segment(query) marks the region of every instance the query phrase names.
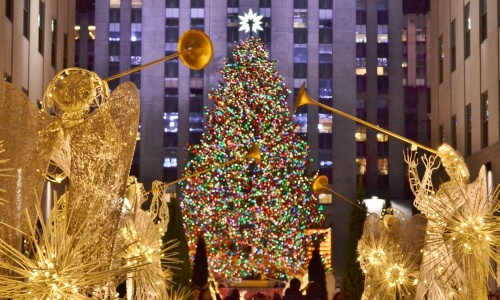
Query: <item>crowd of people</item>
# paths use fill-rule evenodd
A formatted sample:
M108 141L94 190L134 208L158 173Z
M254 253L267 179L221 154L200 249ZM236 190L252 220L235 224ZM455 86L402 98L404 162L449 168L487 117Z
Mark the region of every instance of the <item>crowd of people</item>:
M289 287L285 289L283 296L276 292L271 296L258 292L257 293L243 298L238 288L233 289L230 294L226 296L223 300L329 300L327 296L322 293L320 284L313 281L309 282L306 287L301 289L301 281L297 278L292 278L289 283ZM204 288L196 287L193 288L193 293L192 300L222 300L220 294L211 290L208 283ZM334 296L332 300L340 300L340 292L337 292Z

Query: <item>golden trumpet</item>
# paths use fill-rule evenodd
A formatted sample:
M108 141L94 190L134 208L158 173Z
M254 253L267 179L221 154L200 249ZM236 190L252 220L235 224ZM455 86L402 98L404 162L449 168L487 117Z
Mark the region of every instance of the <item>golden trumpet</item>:
M345 201L358 208L364 211L368 211L363 207L357 203L354 202L333 190L328 187L329 182L328 177L324 175L320 175L313 181L312 188L313 192L317 195L326 192L324 191L328 191Z
M246 155L239 157L227 162L213 166L203 170L183 177L171 182L165 184L165 188L169 186L173 185L181 181L203 174L220 167L233 164L234 163L244 159L251 159L255 161L255 162L259 164L261 163L261 159L260 148L258 144L252 144L248 151Z
M202 69L211 61L213 54L213 46L211 41L207 34L202 31L194 29L192 29L185 32L179 39L177 48L178 52L168 56L120 73L104 79L107 82L135 72L161 62L167 61L177 57L180 57L181 62L186 66L191 69L197 70Z
M298 93L294 106L294 113L298 107L308 104L312 104L325 109L334 113L342 116L376 130L383 133L420 148L428 151L434 154L439 155L438 151L395 133L386 129L380 127L371 123L348 114L339 110L333 108L318 102L312 99L307 93L305 89L305 81L301 87Z

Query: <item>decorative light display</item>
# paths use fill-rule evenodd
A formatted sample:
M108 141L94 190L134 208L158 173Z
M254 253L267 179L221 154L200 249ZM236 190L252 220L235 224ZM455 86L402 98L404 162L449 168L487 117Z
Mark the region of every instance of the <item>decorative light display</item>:
M430 299L486 299L488 290L488 276L497 274L490 266L490 260L500 264L500 257L495 249L500 243L500 225L498 197L498 191L492 192L488 190L486 171L484 165L480 170L478 178L473 183L468 183L469 177L469 172L462 157L449 145L444 144L438 149L440 162L433 156L428 157L424 155L421 160L424 164L425 171L421 179L418 174L417 169L418 162L415 153L407 153L405 159L409 165L410 185L416 197L414 203L427 218L425 243L422 251L423 255L420 273L420 278L415 297L417 300L426 297ZM433 189L431 174L439 167L441 162L451 180L442 183L436 193Z
M386 214L381 219L377 214L372 214L368 216L365 222L363 235L358 243L358 259L363 272L365 275L365 282L364 291L362 296L362 300L375 299L412 299L418 282L419 268L417 261L403 244L402 237L413 233L412 225L409 227L402 213L398 212L397 216Z
M111 219L98 229L91 231L87 230L89 223L94 221L91 216L96 211L89 211L86 218L76 225L73 221L74 212L68 211L64 202L67 198L63 196L59 202L61 209L57 207L53 209L49 218L45 223L41 211L37 209L37 216L40 223L40 227L32 223L29 215L25 213L25 219L30 232L22 233L26 241L22 250L12 246L4 240L0 239L0 298L28 300L39 299L74 299L105 298L105 294L114 300L116 295L111 295L106 284L114 281L119 278L124 278L127 273L133 272L136 267L144 262L144 257L135 257L134 261L122 260L125 264L118 268L110 268L113 260L117 260L122 249L117 249L109 256L96 256L96 250L105 249L106 244L101 237L105 232L109 232L113 225ZM70 226L75 227L74 235L68 234ZM8 224L2 224L3 228Z
M256 34L258 30L263 31L263 28L261 27L262 21L260 20L264 17L262 15L260 16L256 14L258 13L253 13L252 9L249 9L249 12L244 14L243 16L238 16L241 22L240 25L239 31L243 31L246 33L251 32L249 33L255 32Z
M213 274L231 279L243 278L253 274L260 274L272 277L287 274L293 274L306 267L307 261L306 253L309 239L305 234L305 229L318 226L324 221L316 198L311 189L315 176L306 176L308 145L304 140L295 134L290 111L286 104L286 97L290 92L285 86L283 78L276 70L276 62L269 59L268 51L259 39L251 37L237 45L221 71L223 80L217 88L213 88L208 96L215 101L215 106L207 111L206 129L199 144L187 147L194 157L185 167L185 176L232 160L245 154L249 146L255 144L260 145L262 160L260 164L250 161L242 161L220 167L181 182L182 194L182 205L186 231L190 246L194 251L197 236L203 231L207 247L209 266Z

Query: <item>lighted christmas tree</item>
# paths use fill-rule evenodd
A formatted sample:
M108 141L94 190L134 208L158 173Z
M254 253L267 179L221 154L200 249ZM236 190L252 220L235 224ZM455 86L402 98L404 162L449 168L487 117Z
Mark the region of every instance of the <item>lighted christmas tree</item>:
M308 261L306 250L311 238L305 235L305 229L319 227L324 220L317 199L310 188L316 175L306 176L308 146L306 141L295 133L290 110L285 101L290 92L276 68L276 61L269 59L268 51L259 39L251 37L236 46L230 58L226 60L222 71L222 82L210 92L209 97L216 102L214 107L207 110L206 129L199 144L187 146L193 157L186 167L185 176L211 168L212 170L181 182L182 194L182 206L187 237L192 251L200 233L204 232L210 269L213 275L229 278L243 278L251 275L260 274L274 277L306 270ZM216 167L245 155L250 146L255 144L260 147L262 159L260 164L250 160L241 160L224 166Z

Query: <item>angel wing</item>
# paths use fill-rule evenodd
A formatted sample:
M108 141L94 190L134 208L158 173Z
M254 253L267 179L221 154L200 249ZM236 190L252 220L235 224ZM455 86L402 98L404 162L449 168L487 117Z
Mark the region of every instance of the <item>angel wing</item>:
M51 140L52 133L48 134L46 140L40 140L38 135L44 128L48 128L50 123L54 121L53 118L41 112L21 90L9 83L0 81L0 140L4 140L5 156L8 161L4 164L11 170L9 176L0 176L0 187L6 191L1 195L6 201L0 210L0 221L26 232L28 229L25 220L24 211L27 211L33 222L35 222L36 214L35 207L38 203L43 190L44 180L44 173L48 165L51 148ZM0 238L16 247L20 247L20 236L11 229L3 227L0 231Z
M99 206L99 214L94 216L96 229L102 223L110 219L114 220L114 227L105 238L109 240L109 247L106 251L110 251L113 244L116 230L119 224L123 199L126 193L127 181L133 157L136 142L139 119L139 97L137 89L132 82L123 82L112 92L108 101L102 105L91 115L82 122L67 129L67 133L70 137L71 159L70 171L71 175L68 191L69 195L67 205L75 213L74 222L79 223L78 218L83 218L87 211L94 211L94 206Z

